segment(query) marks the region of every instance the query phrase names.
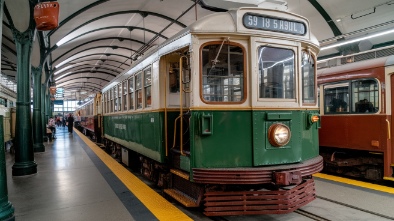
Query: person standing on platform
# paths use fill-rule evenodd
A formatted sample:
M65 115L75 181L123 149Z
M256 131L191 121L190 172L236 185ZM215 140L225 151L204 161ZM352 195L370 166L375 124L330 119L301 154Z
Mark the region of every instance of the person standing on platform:
M56 134L56 129L55 122L54 118L50 117L48 123L48 130L49 128L52 134L52 138L56 139L55 132Z
M58 115L56 118L56 126L59 127L60 127L61 121L60 117Z
M67 119L67 115L64 115L62 125L63 123L63 127L67 126L66 125Z
M68 129L69 134L73 133L72 132L74 119L71 113L70 113L67 119Z

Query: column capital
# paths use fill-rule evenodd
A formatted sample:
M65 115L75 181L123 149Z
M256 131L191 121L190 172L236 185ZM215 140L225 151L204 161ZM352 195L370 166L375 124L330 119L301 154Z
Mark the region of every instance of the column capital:
M24 32L21 32L16 29L12 29L13 34L15 41L16 41L22 44L27 43L31 44L33 40L34 34L34 30L31 30L29 29Z
M41 75L42 66L41 65L37 67L31 66L32 74L37 75Z

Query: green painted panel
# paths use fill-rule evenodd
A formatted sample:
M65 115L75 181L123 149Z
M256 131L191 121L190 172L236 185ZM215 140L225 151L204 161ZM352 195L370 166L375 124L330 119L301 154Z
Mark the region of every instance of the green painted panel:
M115 137L113 137L109 135L105 135L106 138L127 148L137 152L141 154L159 162L164 162L163 155L163 154L157 151L152 150L148 148L147 148L140 144L135 142L127 141L126 140Z
M291 120L293 116L292 113L293 112L273 112L271 113L267 113L267 120Z
M312 124L308 123L308 117L312 113L318 115L318 111L222 111L192 111L190 121L190 158L186 156L181 156L180 167L186 171L190 171L190 168L226 168L262 166L300 162L318 156L318 123ZM160 113L145 113L110 116L104 116L105 136L124 146L160 162L164 162L166 158L164 140L164 112ZM278 122L288 125L292 132L292 138L286 146L281 148L273 147L268 141L266 133L270 125ZM174 122L179 113L172 112L168 114L168 147L172 148L174 135Z
M277 112L271 113L267 111L253 111L253 134L254 138L253 143L254 157L253 162L254 166L259 166L292 163L300 162L318 156L318 146L317 123L311 126L307 125L307 116L312 111L283 111L283 114ZM291 138L289 143L282 147L275 147L270 144L267 137L267 133L270 126L276 123L281 123L289 126L291 133ZM274 116L283 116L292 116L287 118L277 117L271 117Z
M192 167L212 168L233 167L243 167L252 166L253 155L252 142L251 111L193 111L191 121L191 161ZM202 129L203 125L205 126L209 125L212 134L207 134L207 128ZM208 118L213 122L208 122Z
M210 168L263 166L281 164L293 163L300 162L318 156L318 143L317 124L308 125L307 120L308 113L318 113L315 111L229 111L193 111L191 121L191 163L192 167ZM278 148L271 145L268 140L266 133L271 125L278 122L288 125L292 132L292 136L290 142L284 147Z
M319 155L319 145L318 134L318 130L320 127L320 119L319 121L315 123L311 123L310 119L311 115L311 114L318 115L319 115L319 111L309 111L304 114L305 120L305 128L302 132L301 138L302 138L303 156L303 160L305 160L310 159Z
M164 114L155 112L156 113L148 113L126 114L110 116L104 116L104 131L105 137L137 152L145 155L160 162L164 162L165 157L164 142L163 118Z
M180 168L183 170L190 172L190 158L187 156L182 156L181 154L180 159Z

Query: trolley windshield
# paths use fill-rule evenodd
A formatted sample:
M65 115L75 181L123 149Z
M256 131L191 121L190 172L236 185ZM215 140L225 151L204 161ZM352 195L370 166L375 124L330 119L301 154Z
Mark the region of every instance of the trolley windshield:
M272 98L291 99L295 99L295 74L294 69L295 63L295 59L293 50L280 48L270 47L264 47L259 48L258 52L259 58L259 98Z

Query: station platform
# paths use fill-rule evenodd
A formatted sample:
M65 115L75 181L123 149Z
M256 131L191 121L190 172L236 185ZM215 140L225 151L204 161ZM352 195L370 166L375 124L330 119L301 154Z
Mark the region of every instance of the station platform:
M35 160L38 170L36 174L25 176L12 176L12 166L14 162L14 155L6 151L8 197L15 210L15 219L19 221L61 221L72 220L91 221L111 220L124 221L141 220L145 221L160 220L182 221L186 220L219 220L211 217L205 217L201 212L191 211L165 199L161 194L142 181L98 146L76 130L71 134L67 133L67 127L57 127L56 135L57 139L45 143L45 152L35 153ZM306 212L318 214L326 220L392 220L394 212L389 205L394 205L394 188L380 186L322 174L315 175L316 189L318 198L302 208ZM251 216L226 217L220 220L238 221L245 220L306 220L295 212L294 213Z
M146 220L193 220L186 215L153 190L96 145L75 129L73 133L69 134L66 127L56 127L56 139L50 142L44 142L46 152L38 152L34 154L38 173L32 175L22 176L12 176L12 166L14 162L14 155L8 152L6 154L8 197L15 210L15 219L19 221L33 221L54 220L58 221L73 220Z

